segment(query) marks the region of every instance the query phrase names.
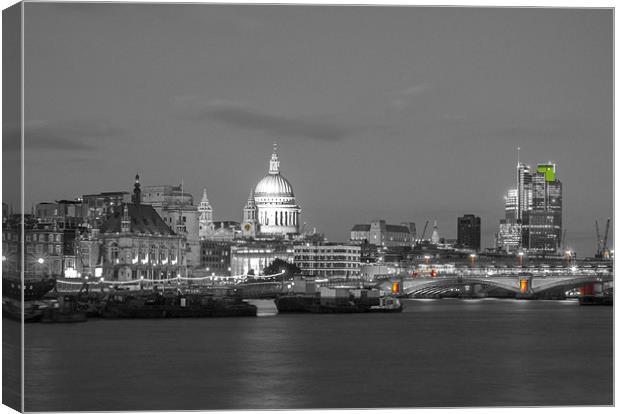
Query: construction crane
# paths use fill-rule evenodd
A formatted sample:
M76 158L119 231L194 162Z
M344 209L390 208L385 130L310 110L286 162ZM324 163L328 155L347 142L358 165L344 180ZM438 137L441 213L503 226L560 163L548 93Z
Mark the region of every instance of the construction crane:
M601 238L600 232L597 219L595 223L596 228L597 244L597 252L595 256L596 258L609 259L610 257L610 252L607 245L608 243L608 238L610 223L610 218L608 218L606 225L605 233L603 238Z
M424 238L427 228L429 221L427 220L424 226L423 231L420 238L420 241L423 241L424 239Z
M607 219L605 234L603 242L603 251L602 251L604 260L605 259L609 259L610 257L610 252L607 245L608 241L608 236L610 224L610 218Z

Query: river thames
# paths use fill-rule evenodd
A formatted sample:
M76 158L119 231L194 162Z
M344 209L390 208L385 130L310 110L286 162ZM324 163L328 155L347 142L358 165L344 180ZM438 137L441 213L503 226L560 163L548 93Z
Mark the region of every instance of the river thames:
M276 315L272 302L259 301L259 318L132 320L93 319L81 324L26 324L25 381L26 411L253 409L501 406L613 404L613 307L583 307L574 301L476 300L445 299L441 300L405 300L405 312L398 314L351 314L329 315L299 314ZM4 335L18 324L4 319Z

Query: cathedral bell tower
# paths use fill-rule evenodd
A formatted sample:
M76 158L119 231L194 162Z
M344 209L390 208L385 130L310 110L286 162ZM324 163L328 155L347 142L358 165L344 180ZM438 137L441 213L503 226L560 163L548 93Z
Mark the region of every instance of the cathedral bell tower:
M199 237L201 238L210 236L215 231L213 220L213 209L209 202L207 196L206 189L204 189L202 198L200 203L198 207L199 215Z
M242 233L243 237L255 237L258 231L257 208L255 201L254 194L254 190L251 190L247 201L245 205L243 210L243 214Z

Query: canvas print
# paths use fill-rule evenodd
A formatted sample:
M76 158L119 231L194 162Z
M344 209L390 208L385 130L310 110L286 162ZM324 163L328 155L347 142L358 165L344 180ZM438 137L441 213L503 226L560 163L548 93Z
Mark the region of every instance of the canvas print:
M25 2L3 10L2 262L3 404L18 411L126 411L569 406L613 406L613 359L614 242L613 233L613 8L556 8L226 4Z

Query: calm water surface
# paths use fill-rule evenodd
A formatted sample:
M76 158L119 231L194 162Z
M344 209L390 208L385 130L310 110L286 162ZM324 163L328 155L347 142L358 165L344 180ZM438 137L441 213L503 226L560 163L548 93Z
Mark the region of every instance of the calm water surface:
M268 315L276 310L271 302L260 302L259 318L184 319L178 320L91 320L82 324L26 324L26 411L114 410L245 409L379 407L412 407L612 404L613 346L612 307L583 307L572 301L446 300L408 300L402 314L313 315L309 314Z

